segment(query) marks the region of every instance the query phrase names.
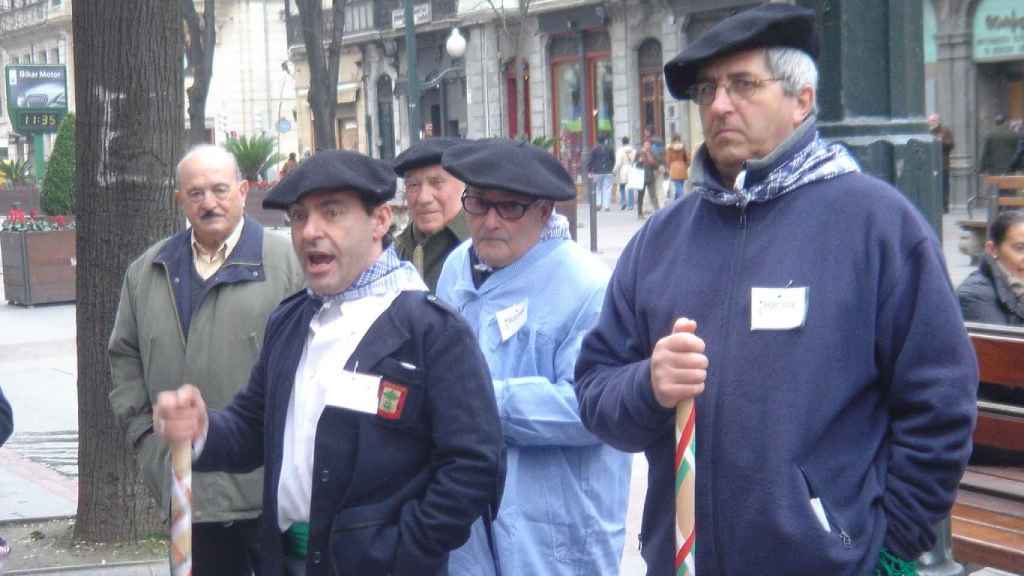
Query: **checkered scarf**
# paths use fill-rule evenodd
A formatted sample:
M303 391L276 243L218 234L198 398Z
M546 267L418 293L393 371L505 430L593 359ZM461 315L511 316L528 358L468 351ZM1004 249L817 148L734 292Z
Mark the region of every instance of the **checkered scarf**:
M769 165L773 159L783 155L800 139L800 135L814 128L813 120L809 120L793 135L766 159L759 161L747 161L745 169L737 176L735 189L726 188L713 176L710 167L711 159L707 152L706 145L702 145L696 154L694 165L695 174L691 174L691 186L707 200L719 205L744 206L750 202L763 203L781 196L790 191L812 182L828 180L847 173L860 171L857 162L842 145L827 143L815 134L813 140L787 160L777 165L761 180L746 186L745 181L749 168L756 164Z
M350 287L338 294L328 295L317 294L307 288L308 295L325 303L350 301L369 296L405 290L428 290L415 268L409 261L400 261L393 244L387 247L373 264L361 273Z

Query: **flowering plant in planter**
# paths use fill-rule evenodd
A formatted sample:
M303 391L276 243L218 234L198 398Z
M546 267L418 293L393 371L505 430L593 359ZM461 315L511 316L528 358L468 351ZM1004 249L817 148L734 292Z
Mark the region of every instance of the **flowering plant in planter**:
M27 214L21 208L11 208L6 218L0 225L0 231L21 232L75 230L75 222L62 215L48 217L40 216L34 208Z

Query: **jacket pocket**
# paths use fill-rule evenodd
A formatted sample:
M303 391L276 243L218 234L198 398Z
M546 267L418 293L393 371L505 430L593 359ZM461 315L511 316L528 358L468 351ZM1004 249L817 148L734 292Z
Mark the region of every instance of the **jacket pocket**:
M808 507L813 515L817 520L820 528L835 535L843 546L848 549L853 547L853 540L846 530L844 524L834 513L835 508L830 504L826 495L823 491L823 484L803 466L798 466L804 480L809 496ZM825 522L829 527L824 526Z
M399 535L394 504L390 500L382 503L344 509L337 513L332 522L329 544L333 567L333 573L342 576L384 576L391 574L396 554Z
M429 429L429 422L425 422L427 415L421 415L427 394L424 370L410 362L391 358L384 358L376 366L374 372L382 376L378 391L378 409L374 422L386 428L395 428L408 431L423 431Z

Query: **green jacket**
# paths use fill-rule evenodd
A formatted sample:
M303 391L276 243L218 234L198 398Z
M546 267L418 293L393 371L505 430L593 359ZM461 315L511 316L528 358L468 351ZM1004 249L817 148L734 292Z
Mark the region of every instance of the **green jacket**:
M199 388L209 409L223 409L247 381L262 344L267 317L282 299L303 287L303 274L286 236L266 231L256 221L247 218L239 241L219 271L211 277L212 287L189 323L187 340L182 332L181 314L189 308L192 259L190 232L185 231L155 244L129 266L124 278L118 310L108 347L113 385L110 399L113 412L126 431L127 441L134 449L146 483L165 514L169 511L170 466L168 446L152 433L152 405L158 394L191 382ZM193 517L195 522L224 522L257 517L261 514L262 470L242 475L219 473L193 474Z
M397 253L402 260L413 262L422 277L432 293L436 291L436 288L444 262L450 252L469 236L463 212L460 211L452 221L443 229L425 239L418 232L414 232L414 224L411 220L405 228L395 239L395 245ZM414 252L418 239L423 245L424 256L422 269L414 259Z

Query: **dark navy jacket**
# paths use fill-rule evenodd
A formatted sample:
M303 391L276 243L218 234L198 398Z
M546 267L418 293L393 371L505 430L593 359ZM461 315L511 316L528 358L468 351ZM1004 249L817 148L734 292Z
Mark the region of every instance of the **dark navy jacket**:
M911 559L932 546L936 539L930 527L948 513L971 448L977 369L937 239L926 222L898 191L881 181L857 172L804 185L769 201L740 207L715 204L695 193L657 213L628 244L611 279L599 323L585 339L575 368L582 420L595 434L619 449L646 453L650 468L640 541L650 575L673 575L674 414L656 403L651 387L650 359L655 343L670 332L676 317L695 318L710 364L704 393L696 399L696 573L726 575L863 575L873 573L883 544L893 553ZM809 287L806 324L787 331L751 331L751 288ZM819 497L831 531L818 522L809 501Z
M13 426L12 409L0 388L0 446L2 446L11 435L13 431Z
M471 524L489 510L497 510L504 479L503 442L489 371L471 330L455 313L426 292L403 292L371 327L349 359L346 369L379 375L408 389L401 415L397 420L326 406L316 429L307 573L311 575L430 575L446 573L447 553L467 541ZM307 337L310 321L321 303L302 291L284 301L269 319L264 346L249 383L223 412L211 412L208 438L195 468L244 472L265 464L263 532L263 565L267 574L282 574L283 549L277 519L277 495L281 473L285 419L296 372Z

